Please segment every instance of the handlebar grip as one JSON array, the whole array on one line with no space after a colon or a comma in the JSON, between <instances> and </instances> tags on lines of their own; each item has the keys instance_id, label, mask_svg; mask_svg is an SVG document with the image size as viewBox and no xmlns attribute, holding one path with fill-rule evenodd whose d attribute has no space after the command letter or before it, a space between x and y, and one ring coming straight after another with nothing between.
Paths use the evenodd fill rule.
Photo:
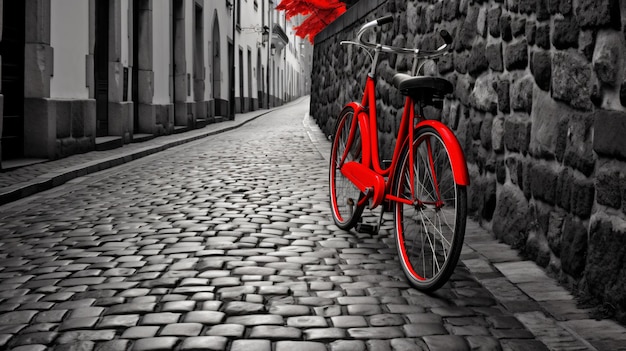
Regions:
<instances>
[{"instance_id":1,"label":"handlebar grip","mask_svg":"<svg viewBox=\"0 0 626 351\"><path fill-rule=\"evenodd\" d=\"M441 30L440 33L441 36L446 44L449 45L453 42L453 39L449 33L445 30Z\"/></svg>"},{"instance_id":2,"label":"handlebar grip","mask_svg":"<svg viewBox=\"0 0 626 351\"><path fill-rule=\"evenodd\" d=\"M390 15L377 19L377 23L379 26L387 23L391 23L395 20L394 19L392 15Z\"/></svg>"}]
</instances>

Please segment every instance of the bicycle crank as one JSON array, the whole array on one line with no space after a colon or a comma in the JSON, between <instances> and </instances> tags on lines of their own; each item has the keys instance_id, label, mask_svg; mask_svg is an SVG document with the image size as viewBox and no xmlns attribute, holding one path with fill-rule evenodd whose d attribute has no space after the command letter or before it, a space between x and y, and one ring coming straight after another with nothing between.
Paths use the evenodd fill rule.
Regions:
<instances>
[{"instance_id":1,"label":"bicycle crank","mask_svg":"<svg viewBox=\"0 0 626 351\"><path fill-rule=\"evenodd\" d=\"M357 223L356 227L355 225L355 230L360 233L375 235L377 234L380 228L379 225L366 223Z\"/></svg>"}]
</instances>

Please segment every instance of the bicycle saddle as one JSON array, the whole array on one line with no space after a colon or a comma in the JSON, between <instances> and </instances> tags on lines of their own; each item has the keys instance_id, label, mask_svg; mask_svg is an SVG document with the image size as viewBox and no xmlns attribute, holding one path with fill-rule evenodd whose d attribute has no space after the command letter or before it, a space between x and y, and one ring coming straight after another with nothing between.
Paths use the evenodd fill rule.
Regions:
<instances>
[{"instance_id":1,"label":"bicycle saddle","mask_svg":"<svg viewBox=\"0 0 626 351\"><path fill-rule=\"evenodd\" d=\"M399 73L394 75L392 82L400 91L404 95L413 97L416 96L422 96L445 95L453 92L453 85L447 80L439 77L421 76L412 76L407 74Z\"/></svg>"}]
</instances>

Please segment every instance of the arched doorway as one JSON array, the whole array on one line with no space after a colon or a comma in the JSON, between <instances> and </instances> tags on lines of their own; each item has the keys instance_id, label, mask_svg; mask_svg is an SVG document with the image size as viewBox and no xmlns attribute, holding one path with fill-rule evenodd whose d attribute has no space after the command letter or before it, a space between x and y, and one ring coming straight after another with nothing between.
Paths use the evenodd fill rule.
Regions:
<instances>
[{"instance_id":1,"label":"arched doorway","mask_svg":"<svg viewBox=\"0 0 626 351\"><path fill-rule=\"evenodd\" d=\"M226 111L223 111L221 99L221 55L220 57L221 50L220 48L221 44L219 26L219 21L217 16L217 12L215 12L213 24L212 39L212 89L213 95L215 116L222 116L226 115Z\"/></svg>"},{"instance_id":2,"label":"arched doorway","mask_svg":"<svg viewBox=\"0 0 626 351\"><path fill-rule=\"evenodd\" d=\"M257 78L257 95L258 103L257 101L258 108L262 108L264 99L263 95L264 87L263 72L263 68L261 60L261 51L259 48L257 51L257 59L256 64L257 72L256 70L257 75L256 80Z\"/></svg>"},{"instance_id":3,"label":"arched doorway","mask_svg":"<svg viewBox=\"0 0 626 351\"><path fill-rule=\"evenodd\" d=\"M204 121L206 119L205 90L205 85L204 76L205 72L204 59L204 11L202 5L196 1L194 7L194 35L193 74L194 78L193 80L195 107L195 115L194 117L196 122Z\"/></svg>"},{"instance_id":4,"label":"arched doorway","mask_svg":"<svg viewBox=\"0 0 626 351\"><path fill-rule=\"evenodd\" d=\"M187 96L190 95L190 88L186 70L185 45L185 9L183 0L174 0L172 4L172 41L173 48L172 52L173 72L173 89L174 117L175 127L188 127L187 107L186 102Z\"/></svg>"},{"instance_id":5,"label":"arched doorway","mask_svg":"<svg viewBox=\"0 0 626 351\"><path fill-rule=\"evenodd\" d=\"M248 111L254 110L253 85L253 78L254 80L252 65L252 52L248 47L247 52L247 73L248 77L247 82L248 87L247 92L247 96L245 109L246 113Z\"/></svg>"},{"instance_id":6,"label":"arched doorway","mask_svg":"<svg viewBox=\"0 0 626 351\"><path fill-rule=\"evenodd\" d=\"M132 79L132 90L133 112L133 133L136 134L140 132L140 122L139 115L140 111L139 106L139 76L140 56L141 34L142 27L140 24L141 19L140 2L145 0L133 0L132 6L133 14L133 56Z\"/></svg>"},{"instance_id":7,"label":"arched doorway","mask_svg":"<svg viewBox=\"0 0 626 351\"><path fill-rule=\"evenodd\" d=\"M95 38L94 61L95 94L96 106L96 135L99 137L108 135L108 95L109 39L109 19L110 5L108 0L95 1L96 7L95 20Z\"/></svg>"},{"instance_id":8,"label":"arched doorway","mask_svg":"<svg viewBox=\"0 0 626 351\"><path fill-rule=\"evenodd\" d=\"M153 99L154 91L152 85L152 80L154 75L153 68L153 60L145 58L153 56L153 29L152 0L133 0L132 6L133 14L133 38L132 42L133 46L132 55L132 98L134 111L133 136L133 140L140 141L147 137L155 132L156 124L153 109L149 107L153 104Z\"/></svg>"},{"instance_id":9,"label":"arched doorway","mask_svg":"<svg viewBox=\"0 0 626 351\"><path fill-rule=\"evenodd\" d=\"M229 40L228 45L228 67L230 67L229 76L229 85L228 83L229 91L228 110L228 114L227 114L229 118L234 118L235 110L235 73L234 75L235 69L232 67L235 67L234 48L234 44L232 40Z\"/></svg>"},{"instance_id":10,"label":"arched doorway","mask_svg":"<svg viewBox=\"0 0 626 351\"><path fill-rule=\"evenodd\" d=\"M213 22L213 37L211 42L213 46L211 63L211 67L213 67L212 77L213 81L212 90L213 88L213 104L215 107L215 116L226 116L227 114L222 101L222 68L221 47L222 43L220 38L220 25L219 20L217 17L217 12L216 10Z\"/></svg>"},{"instance_id":11,"label":"arched doorway","mask_svg":"<svg viewBox=\"0 0 626 351\"><path fill-rule=\"evenodd\" d=\"M21 158L24 154L24 63L25 41L25 1L4 1L2 5L2 39L0 43L0 52L2 64L1 70L2 78L2 93L4 97L1 140L2 160Z\"/></svg>"},{"instance_id":12,"label":"arched doorway","mask_svg":"<svg viewBox=\"0 0 626 351\"><path fill-rule=\"evenodd\" d=\"M245 102L244 89L244 66L243 68L244 60L243 50L240 46L239 51L239 61L238 59L239 67L239 92L240 96L239 105L239 110L238 112L242 113L246 111L244 106Z\"/></svg>"}]
</instances>

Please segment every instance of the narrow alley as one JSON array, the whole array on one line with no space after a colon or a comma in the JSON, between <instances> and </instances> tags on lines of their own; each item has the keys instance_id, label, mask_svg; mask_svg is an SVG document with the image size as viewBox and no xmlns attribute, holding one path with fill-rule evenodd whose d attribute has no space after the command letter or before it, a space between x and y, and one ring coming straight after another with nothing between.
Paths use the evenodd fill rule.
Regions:
<instances>
[{"instance_id":1,"label":"narrow alley","mask_svg":"<svg viewBox=\"0 0 626 351\"><path fill-rule=\"evenodd\" d=\"M589 344L568 334L535 335L489 291L465 265L459 265L450 283L430 297L409 287L399 267L390 229L374 236L339 230L333 223L329 212L326 150L329 144L308 118L308 98L303 98L260 116L234 130L195 140L112 168L73 179L66 184L0 207L0 345L6 349L20 350L69 349L98 350L261 350L467 350L471 349L510 350L547 350L551 339L576 350L593 349ZM468 248L463 257L476 270L477 253ZM480 238L481 228L469 226L468 238Z\"/></svg>"}]
</instances>

